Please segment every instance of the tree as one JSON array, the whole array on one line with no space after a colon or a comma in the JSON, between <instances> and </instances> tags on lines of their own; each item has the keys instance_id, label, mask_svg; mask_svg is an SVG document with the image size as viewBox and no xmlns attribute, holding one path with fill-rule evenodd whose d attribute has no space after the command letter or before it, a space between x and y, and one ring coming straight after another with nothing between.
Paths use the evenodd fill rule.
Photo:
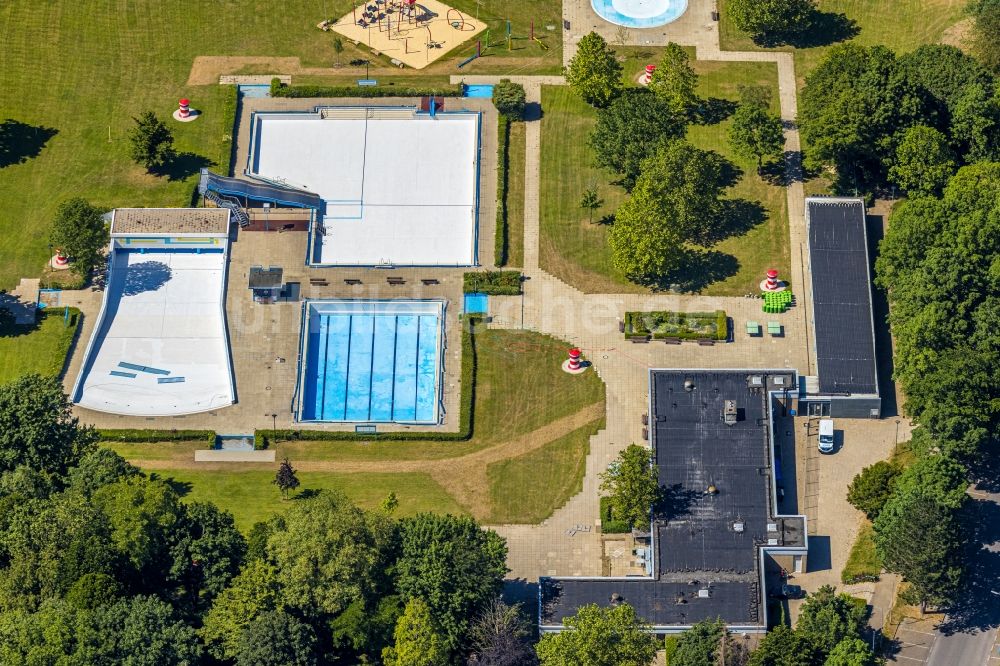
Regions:
<instances>
[{"instance_id":1,"label":"tree","mask_svg":"<svg viewBox=\"0 0 1000 666\"><path fill-rule=\"evenodd\" d=\"M638 282L653 280L671 273L679 268L685 255L684 239L679 231L672 223L669 211L664 211L660 200L651 192L649 187L637 187L632 194L618 209L608 239L614 267L629 279Z\"/></svg>"},{"instance_id":2,"label":"tree","mask_svg":"<svg viewBox=\"0 0 1000 666\"><path fill-rule=\"evenodd\" d=\"M395 524L381 513L368 513L357 507L342 493L323 491L312 497L295 502L274 526L267 538L265 559L274 566L280 591L280 604L308 619L322 619L338 614L357 599L370 600L385 583L389 561L389 552L395 538Z\"/></svg>"},{"instance_id":3,"label":"tree","mask_svg":"<svg viewBox=\"0 0 1000 666\"><path fill-rule=\"evenodd\" d=\"M83 455L94 448L98 439L96 431L88 427L81 427L77 418L72 415L71 406L57 378L29 374L0 387L0 470L12 470L23 464L37 470L60 476L65 475L69 467L76 465Z\"/></svg>"},{"instance_id":4,"label":"tree","mask_svg":"<svg viewBox=\"0 0 1000 666\"><path fill-rule=\"evenodd\" d=\"M154 597L137 596L122 600L113 604L96 608L89 616L78 637L80 643L74 663L103 664L127 664L137 666L186 666L200 662L202 649L194 629L175 617L169 604Z\"/></svg>"},{"instance_id":5,"label":"tree","mask_svg":"<svg viewBox=\"0 0 1000 666\"><path fill-rule=\"evenodd\" d=\"M969 498L966 493L969 483L965 468L959 463L947 456L930 454L918 458L915 462L902 472L896 481L895 492L902 494L912 494L924 496L949 509L957 510L963 507Z\"/></svg>"},{"instance_id":6,"label":"tree","mask_svg":"<svg viewBox=\"0 0 1000 666\"><path fill-rule=\"evenodd\" d=\"M113 576L105 573L87 573L78 578L65 595L65 600L77 608L84 610L92 610L98 607L111 604L116 602L125 596L123 587Z\"/></svg>"},{"instance_id":7,"label":"tree","mask_svg":"<svg viewBox=\"0 0 1000 666\"><path fill-rule=\"evenodd\" d=\"M62 203L57 210L50 233L50 242L74 260L73 268L78 274L86 276L100 262L109 243L109 231L103 217L103 211L93 206L82 198L73 198Z\"/></svg>"},{"instance_id":8,"label":"tree","mask_svg":"<svg viewBox=\"0 0 1000 666\"><path fill-rule=\"evenodd\" d=\"M741 105L757 106L765 110L769 110L772 102L772 91L770 87L762 85L748 84L737 84L737 89Z\"/></svg>"},{"instance_id":9,"label":"tree","mask_svg":"<svg viewBox=\"0 0 1000 666\"><path fill-rule=\"evenodd\" d=\"M286 612L278 610L264 613L252 624L245 628L235 652L235 666L312 666L316 664L317 638L312 628Z\"/></svg>"},{"instance_id":10,"label":"tree","mask_svg":"<svg viewBox=\"0 0 1000 666\"><path fill-rule=\"evenodd\" d=\"M928 604L946 605L955 599L962 575L961 558L963 535L951 511L929 498L911 493L895 495L885 506L874 524L874 536L876 551L887 570L902 575L910 585L905 598L912 603L919 604L922 612Z\"/></svg>"},{"instance_id":11,"label":"tree","mask_svg":"<svg viewBox=\"0 0 1000 666\"><path fill-rule=\"evenodd\" d=\"M493 88L493 102L499 113L512 121L517 121L523 118L526 102L526 93L523 86L508 79L501 79Z\"/></svg>"},{"instance_id":12,"label":"tree","mask_svg":"<svg viewBox=\"0 0 1000 666\"><path fill-rule=\"evenodd\" d=\"M757 42L776 43L792 35L807 32L812 26L812 20L817 8L813 0L731 0L726 5L731 18L737 29L747 33Z\"/></svg>"},{"instance_id":13,"label":"tree","mask_svg":"<svg viewBox=\"0 0 1000 666\"><path fill-rule=\"evenodd\" d=\"M590 666L644 666L653 662L658 643L630 605L623 603L610 608L604 608L591 604L580 607L575 616L565 618L564 625L572 631L544 634L536 647L541 666L577 666L584 663Z\"/></svg>"},{"instance_id":14,"label":"tree","mask_svg":"<svg viewBox=\"0 0 1000 666\"><path fill-rule=\"evenodd\" d=\"M446 639L441 635L435 626L429 606L419 597L414 597L407 603L404 613L399 619L394 632L394 645L383 650L383 660L387 666L447 666L449 662L449 652Z\"/></svg>"},{"instance_id":15,"label":"tree","mask_svg":"<svg viewBox=\"0 0 1000 666\"><path fill-rule=\"evenodd\" d=\"M856 638L846 638L836 645L825 661L824 666L877 666L880 662L864 640Z\"/></svg>"},{"instance_id":16,"label":"tree","mask_svg":"<svg viewBox=\"0 0 1000 666\"><path fill-rule=\"evenodd\" d=\"M968 6L968 10L973 19L972 35L973 49L979 60L985 65L995 72L1000 72L1000 0L972 0Z\"/></svg>"},{"instance_id":17,"label":"tree","mask_svg":"<svg viewBox=\"0 0 1000 666\"><path fill-rule=\"evenodd\" d=\"M895 157L896 136L912 125L933 123L932 114L927 94L906 77L892 51L882 46L865 47L850 42L830 47L818 66L808 75L800 96L799 125L808 150L805 155L806 166L812 169L836 168L840 187L845 190L877 185L883 182L886 170Z\"/></svg>"},{"instance_id":18,"label":"tree","mask_svg":"<svg viewBox=\"0 0 1000 666\"><path fill-rule=\"evenodd\" d=\"M141 471L112 450L107 448L99 447L88 451L79 460L76 466L69 469L68 480L70 486L88 496L100 488L123 479L141 476Z\"/></svg>"},{"instance_id":19,"label":"tree","mask_svg":"<svg viewBox=\"0 0 1000 666\"><path fill-rule=\"evenodd\" d=\"M472 620L501 592L503 579L507 572L506 563L507 547L502 537L490 530L485 530L471 517L431 514L420 514L400 522L400 555L396 565L396 586L405 601L421 598L429 608L449 650L457 648L465 635Z\"/></svg>"},{"instance_id":20,"label":"tree","mask_svg":"<svg viewBox=\"0 0 1000 666\"><path fill-rule=\"evenodd\" d=\"M379 598L374 604L366 604L364 600L357 600L341 613L331 620L329 624L331 642L337 653L342 655L345 662L351 659L363 663L366 658L371 662L376 662L381 656L383 650L392 643L394 629L404 610L404 606L398 594L388 594Z\"/></svg>"},{"instance_id":21,"label":"tree","mask_svg":"<svg viewBox=\"0 0 1000 666\"><path fill-rule=\"evenodd\" d=\"M576 53L570 61L566 73L567 84L585 101L595 107L606 107L621 91L623 87L621 64L617 60L615 53L601 36L592 31L579 40Z\"/></svg>"},{"instance_id":22,"label":"tree","mask_svg":"<svg viewBox=\"0 0 1000 666\"><path fill-rule=\"evenodd\" d=\"M896 466L886 461L880 461L864 468L856 475L848 487L847 499L849 503L857 509L865 513L869 520L875 520L884 505L892 495L895 482L900 472Z\"/></svg>"},{"instance_id":23,"label":"tree","mask_svg":"<svg viewBox=\"0 0 1000 666\"><path fill-rule=\"evenodd\" d=\"M217 507L213 504L202 502L193 502L186 505L180 524L175 529L174 542L171 547L172 564L170 570L171 579L177 582L187 593L189 602L193 609L198 609L199 605L206 604L223 591L238 573L247 549L246 540L237 529L232 514Z\"/></svg>"},{"instance_id":24,"label":"tree","mask_svg":"<svg viewBox=\"0 0 1000 666\"><path fill-rule=\"evenodd\" d=\"M652 155L665 141L682 137L687 129L684 120L673 112L667 103L645 88L628 88L606 108L600 110L590 140L596 165L610 169L620 175L622 184L626 190L631 190L641 172L641 162Z\"/></svg>"},{"instance_id":25,"label":"tree","mask_svg":"<svg viewBox=\"0 0 1000 666\"><path fill-rule=\"evenodd\" d=\"M915 126L907 129L904 133L900 143L896 149L895 162L889 169L889 178L905 190L914 194L932 194L940 192L957 167L955 157L949 146L947 137L936 129L924 126Z\"/></svg>"},{"instance_id":26,"label":"tree","mask_svg":"<svg viewBox=\"0 0 1000 666\"><path fill-rule=\"evenodd\" d=\"M952 114L951 134L966 162L994 162L1000 160L1000 98L993 89L977 83L965 87L955 103Z\"/></svg>"},{"instance_id":27,"label":"tree","mask_svg":"<svg viewBox=\"0 0 1000 666\"><path fill-rule=\"evenodd\" d=\"M596 187L592 186L586 189L581 197L580 203L580 207L588 211L589 217L589 222L593 224L593 214L595 210L599 208L604 204L604 200L600 198Z\"/></svg>"},{"instance_id":28,"label":"tree","mask_svg":"<svg viewBox=\"0 0 1000 666\"><path fill-rule=\"evenodd\" d=\"M153 111L146 111L137 118L133 118L135 125L129 133L130 147L130 157L138 164L142 165L149 172L163 167L175 158L176 152L173 146L173 136L171 130L157 117Z\"/></svg>"},{"instance_id":29,"label":"tree","mask_svg":"<svg viewBox=\"0 0 1000 666\"><path fill-rule=\"evenodd\" d=\"M281 608L279 585L274 567L260 558L247 563L226 589L216 597L210 609L205 615L200 633L210 653L219 659L235 659L240 647L241 638L245 630L264 614Z\"/></svg>"},{"instance_id":30,"label":"tree","mask_svg":"<svg viewBox=\"0 0 1000 666\"><path fill-rule=\"evenodd\" d=\"M937 104L936 112L938 119L935 128L947 133L950 118L965 89L972 85L992 87L994 78L985 67L974 58L954 46L942 44L925 44L899 57L899 64L902 72L910 82L915 84L931 95Z\"/></svg>"},{"instance_id":31,"label":"tree","mask_svg":"<svg viewBox=\"0 0 1000 666\"><path fill-rule=\"evenodd\" d=\"M867 611L864 602L842 593L837 594L833 586L824 585L806 599L801 608L795 631L809 641L819 655L827 656L837 644L846 639L860 637L865 626Z\"/></svg>"},{"instance_id":32,"label":"tree","mask_svg":"<svg viewBox=\"0 0 1000 666\"><path fill-rule=\"evenodd\" d=\"M725 623L721 619L700 621L678 636L675 648L670 658L670 666L715 666L719 663L721 642L725 639L726 633Z\"/></svg>"},{"instance_id":33,"label":"tree","mask_svg":"<svg viewBox=\"0 0 1000 666\"><path fill-rule=\"evenodd\" d=\"M804 637L786 625L780 624L767 633L756 649L750 654L749 666L810 666L814 663L812 647Z\"/></svg>"},{"instance_id":34,"label":"tree","mask_svg":"<svg viewBox=\"0 0 1000 666\"><path fill-rule=\"evenodd\" d=\"M697 103L698 99L697 93L698 77L691 66L688 54L682 47L673 42L669 42L664 49L663 55L649 82L648 87L658 98L662 99L676 116L685 117Z\"/></svg>"},{"instance_id":35,"label":"tree","mask_svg":"<svg viewBox=\"0 0 1000 666\"><path fill-rule=\"evenodd\" d=\"M776 157L781 155L784 147L784 137L781 119L769 113L762 107L755 104L741 104L733 115L729 133L729 143L736 154L747 159L756 160L758 174L760 174L764 157Z\"/></svg>"},{"instance_id":36,"label":"tree","mask_svg":"<svg viewBox=\"0 0 1000 666\"><path fill-rule=\"evenodd\" d=\"M632 444L623 450L615 461L609 465L607 471L601 474L601 491L607 494L611 503L612 513L617 519L627 522L632 528L649 524L651 513L659 497L659 488L656 468L650 464L650 451L642 446Z\"/></svg>"},{"instance_id":37,"label":"tree","mask_svg":"<svg viewBox=\"0 0 1000 666\"><path fill-rule=\"evenodd\" d=\"M531 666L537 663L537 656L529 641L532 633L519 604L508 605L499 599L494 599L486 607L470 628L469 636L475 652L469 663L478 666Z\"/></svg>"},{"instance_id":38,"label":"tree","mask_svg":"<svg viewBox=\"0 0 1000 666\"><path fill-rule=\"evenodd\" d=\"M290 463L287 457L281 463L274 479L273 483L278 486L281 492L283 500L287 500L289 491L298 488L300 483L295 470Z\"/></svg>"}]
</instances>

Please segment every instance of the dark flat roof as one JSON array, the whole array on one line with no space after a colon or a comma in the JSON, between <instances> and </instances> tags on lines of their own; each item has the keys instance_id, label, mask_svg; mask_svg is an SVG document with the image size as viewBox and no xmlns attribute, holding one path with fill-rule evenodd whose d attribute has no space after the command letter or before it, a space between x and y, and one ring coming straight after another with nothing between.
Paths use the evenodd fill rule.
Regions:
<instances>
[{"instance_id":1,"label":"dark flat roof","mask_svg":"<svg viewBox=\"0 0 1000 666\"><path fill-rule=\"evenodd\" d=\"M807 214L812 293L819 386L820 393L878 394L874 343L871 285L864 204L861 199L811 198L807 200Z\"/></svg>"},{"instance_id":2,"label":"dark flat roof","mask_svg":"<svg viewBox=\"0 0 1000 666\"><path fill-rule=\"evenodd\" d=\"M658 568L661 573L698 570L746 573L754 570L755 558L754 540L764 537L769 513L767 477L769 470L766 428L763 421L766 411L766 397L763 391L752 394L747 385L747 373L679 373L653 372L655 454L660 484L671 498L666 507L666 521L658 521ZM735 425L725 425L722 417L725 400L736 400L738 417ZM694 389L688 392L684 386L687 379L693 380ZM733 530L736 522L743 522L744 531ZM709 486L715 486L717 493L707 494Z\"/></svg>"},{"instance_id":3,"label":"dark flat roof","mask_svg":"<svg viewBox=\"0 0 1000 666\"><path fill-rule=\"evenodd\" d=\"M564 619L575 614L580 607L590 603L606 606L610 605L613 594L619 600L632 606L640 617L655 626L686 625L721 616L729 625L755 625L761 622L757 605L758 585L757 581L743 581L704 583L700 581L693 584L689 582L664 582L638 579L548 579L543 582L543 617L546 624L561 625ZM708 589L709 595L706 599L698 597L699 589Z\"/></svg>"},{"instance_id":4,"label":"dark flat roof","mask_svg":"<svg viewBox=\"0 0 1000 666\"><path fill-rule=\"evenodd\" d=\"M771 507L768 391L797 390L792 370L652 370L651 375L651 431L659 482L670 498L652 525L655 553L653 577L617 579L549 578L541 581L541 625L556 626L587 602L607 606L616 599L633 605L641 617L654 626L689 625L704 619L720 617L730 626L765 625L759 581L759 546L805 547L804 522L798 517L774 519ZM737 423L728 426L722 419L726 400L736 401ZM701 589L708 589L708 597L698 596Z\"/></svg>"},{"instance_id":5,"label":"dark flat roof","mask_svg":"<svg viewBox=\"0 0 1000 666\"><path fill-rule=\"evenodd\" d=\"M249 289L272 289L281 287L283 282L283 269L280 267L270 267L266 269L260 266L251 266L249 272Z\"/></svg>"}]
</instances>

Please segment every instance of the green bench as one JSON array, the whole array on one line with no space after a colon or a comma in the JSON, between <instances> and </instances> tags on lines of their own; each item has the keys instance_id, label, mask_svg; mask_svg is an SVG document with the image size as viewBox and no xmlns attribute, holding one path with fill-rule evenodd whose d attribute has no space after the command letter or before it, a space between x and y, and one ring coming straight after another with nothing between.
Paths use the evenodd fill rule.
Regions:
<instances>
[{"instance_id":1,"label":"green bench","mask_svg":"<svg viewBox=\"0 0 1000 666\"><path fill-rule=\"evenodd\" d=\"M782 326L779 322L773 321L769 321L767 325L767 330L769 335L774 336L778 336L782 335Z\"/></svg>"},{"instance_id":2,"label":"green bench","mask_svg":"<svg viewBox=\"0 0 1000 666\"><path fill-rule=\"evenodd\" d=\"M746 322L746 329L747 335L752 336L756 336L761 335L761 326L759 322L750 320Z\"/></svg>"}]
</instances>

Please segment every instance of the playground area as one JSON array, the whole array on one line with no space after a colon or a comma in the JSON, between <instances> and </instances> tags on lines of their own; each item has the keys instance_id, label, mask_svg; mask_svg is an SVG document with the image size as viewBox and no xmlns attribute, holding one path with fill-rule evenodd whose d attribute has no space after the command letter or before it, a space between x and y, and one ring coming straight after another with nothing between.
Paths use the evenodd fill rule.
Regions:
<instances>
[{"instance_id":1,"label":"playground area","mask_svg":"<svg viewBox=\"0 0 1000 666\"><path fill-rule=\"evenodd\" d=\"M436 61L458 46L486 30L487 25L460 11L434 0L365 0L362 4L355 7L332 26L333 30L353 41L362 44L388 57L398 64L421 69Z\"/></svg>"}]
</instances>

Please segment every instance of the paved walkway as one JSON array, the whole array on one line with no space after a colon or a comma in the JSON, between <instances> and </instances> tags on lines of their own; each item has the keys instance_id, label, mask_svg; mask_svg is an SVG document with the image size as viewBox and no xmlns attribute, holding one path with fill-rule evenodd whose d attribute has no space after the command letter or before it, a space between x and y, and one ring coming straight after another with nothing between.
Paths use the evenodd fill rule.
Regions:
<instances>
[{"instance_id":1,"label":"paved walkway","mask_svg":"<svg viewBox=\"0 0 1000 666\"><path fill-rule=\"evenodd\" d=\"M572 58L579 38L594 28L614 44L624 35L626 44L664 45L668 40L695 47L699 60L756 61L775 62L778 70L780 109L786 128L787 170L790 184L787 191L792 257L792 282L800 286L799 306L782 315L763 316L756 299L658 294L653 295L585 294L544 271L539 264L540 113L526 120L524 228L524 272L527 278L523 297L492 298L490 308L494 326L535 330L557 336L581 347L607 386L607 427L591 439L582 491L540 525L494 526L511 544L508 564L512 577L535 581L540 575L600 575L602 550L598 531L600 474L625 446L642 440L641 418L648 405L648 369L654 367L791 367L810 375L815 365L810 356L808 269L804 263L805 247L804 195L800 175L794 62L788 53L724 52L719 47L717 23L711 20L712 1L692 0L684 17L662 29L621 31L594 15L589 0L564 0L564 18L571 26L564 33L564 58ZM617 326L626 311L647 309L696 310L724 309L732 317L734 341L728 344L704 347L689 343L668 346L663 343L634 344L625 342ZM741 329L745 319L778 319L786 332L781 338L747 338ZM541 85L563 84L560 77L510 77L525 85L529 108L541 102ZM467 83L489 83L501 77L464 77Z\"/></svg>"}]
</instances>

